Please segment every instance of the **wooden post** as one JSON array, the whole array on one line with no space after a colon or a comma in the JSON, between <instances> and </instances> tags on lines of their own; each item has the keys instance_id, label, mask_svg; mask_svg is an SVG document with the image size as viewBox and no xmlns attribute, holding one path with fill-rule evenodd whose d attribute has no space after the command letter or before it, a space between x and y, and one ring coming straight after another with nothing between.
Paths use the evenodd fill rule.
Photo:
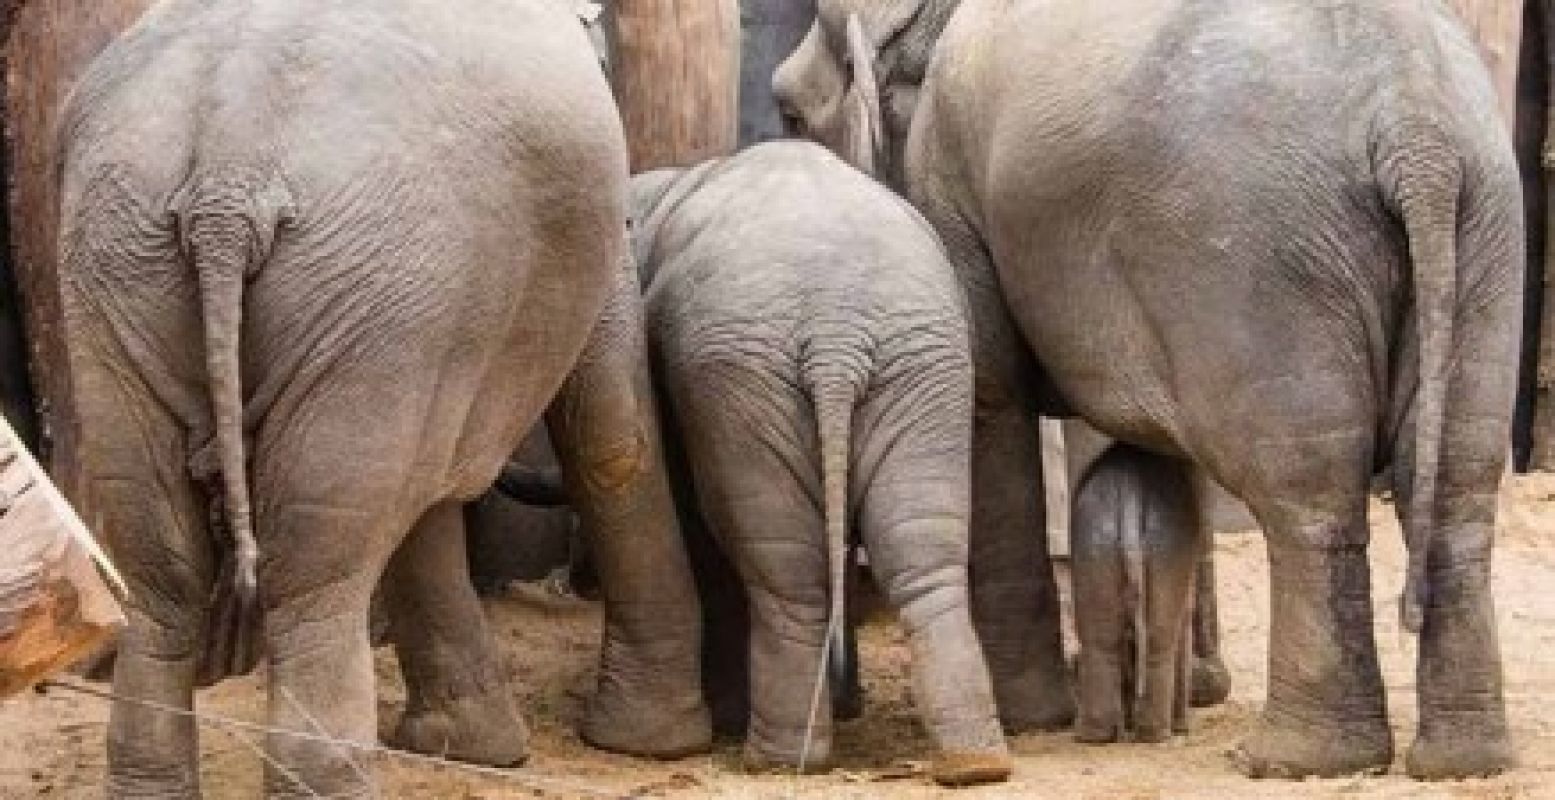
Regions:
<instances>
[{"instance_id":1,"label":"wooden post","mask_svg":"<svg viewBox=\"0 0 1555 800\"><path fill-rule=\"evenodd\" d=\"M37 447L37 428L36 407L28 371L28 361L21 302L11 261L9 222L4 203L0 201L0 410L29 447ZM18 9L18 0L0 0L0 77L5 74L6 54L4 45ZM0 147L0 187L10 187L9 166L4 151ZM0 80L0 122L5 119L5 93Z\"/></svg>"},{"instance_id":2,"label":"wooden post","mask_svg":"<svg viewBox=\"0 0 1555 800\"><path fill-rule=\"evenodd\" d=\"M1545 109L1547 116L1542 155L1542 171L1544 216L1539 222L1543 227L1543 264L1530 264L1530 269L1538 270L1542 278L1542 311L1536 367L1536 394L1530 466L1535 469L1548 470L1555 469L1555 248L1549 240L1549 232L1555 229L1555 123L1555 68L1555 49L1549 46L1555 39L1555 0L1536 0L1542 13L1542 39L1544 47L1546 85Z\"/></svg>"},{"instance_id":3,"label":"wooden post","mask_svg":"<svg viewBox=\"0 0 1555 800\"><path fill-rule=\"evenodd\" d=\"M772 77L777 67L795 49L810 27L815 15L815 0L741 0L742 46L739 109L739 142L741 146L783 137L786 133L771 86Z\"/></svg>"},{"instance_id":4,"label":"wooden post","mask_svg":"<svg viewBox=\"0 0 1555 800\"><path fill-rule=\"evenodd\" d=\"M684 166L733 152L738 138L739 18L736 0L613 0L607 10L606 23L611 49L613 83L623 118L634 172L669 166Z\"/></svg>"},{"instance_id":5,"label":"wooden post","mask_svg":"<svg viewBox=\"0 0 1555 800\"><path fill-rule=\"evenodd\" d=\"M77 424L61 328L61 301L56 264L58 191L55 127L62 104L75 80L103 47L133 22L153 0L21 0L4 43L6 160L11 170L8 202L13 267L25 310L30 365L41 410L41 451L55 479L68 496L79 499L78 466L67 461L70 448L63 446ZM56 460L46 458L57 452L61 457Z\"/></svg>"},{"instance_id":6,"label":"wooden post","mask_svg":"<svg viewBox=\"0 0 1555 800\"><path fill-rule=\"evenodd\" d=\"M1517 73L1523 14L1523 3L1512 0L1450 0L1450 5L1459 13L1474 36L1493 78L1504 120L1510 129L1515 120L1517 95Z\"/></svg>"}]
</instances>

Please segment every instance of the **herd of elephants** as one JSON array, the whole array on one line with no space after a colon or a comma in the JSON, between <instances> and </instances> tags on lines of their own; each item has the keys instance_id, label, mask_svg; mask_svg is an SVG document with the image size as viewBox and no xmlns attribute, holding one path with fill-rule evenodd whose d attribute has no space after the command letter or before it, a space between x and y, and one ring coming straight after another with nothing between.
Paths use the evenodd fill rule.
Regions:
<instances>
[{"instance_id":1,"label":"herd of elephants","mask_svg":"<svg viewBox=\"0 0 1555 800\"><path fill-rule=\"evenodd\" d=\"M861 551L911 645L914 698L934 748L929 775L945 786L1004 780L1012 769L1006 734L1072 727L1083 742L1160 741L1185 728L1195 564L1203 551L1192 478L1199 469L1246 503L1266 533L1272 578L1267 705L1234 759L1250 777L1327 776L1388 769L1395 751L1374 639L1366 513L1374 475L1390 479L1410 554L1399 614L1418 639L1418 724L1405 763L1421 780L1490 775L1513 765L1488 569L1518 369L1524 247L1519 175L1489 79L1468 34L1442 3L1401 0L820 0L815 23L772 80L795 137L694 166L632 175L612 90L572 0L164 0L99 56L74 88L61 124L60 285L86 492L132 596L112 675L116 702L107 735L111 797L199 796L196 722L153 705L192 708L195 687L266 665L271 727L376 740L372 619L395 645L409 696L395 746L495 766L524 762L527 731L469 576L463 507L499 478L519 495L564 496L580 516L604 606L603 649L580 735L596 748L666 759L707 751L717 728L737 728L750 769L824 768L854 674L844 597ZM1038 415L1081 418L1117 442L1090 467L1075 499L1071 553L1078 661L1064 658L1057 588L1042 524ZM374 780L341 749L277 732L268 736L266 790L273 797L370 796ZM504 465L539 423L554 444L565 487ZM718 591L730 582L744 591L736 621ZM730 647L749 670L731 687Z\"/></svg>"}]
</instances>

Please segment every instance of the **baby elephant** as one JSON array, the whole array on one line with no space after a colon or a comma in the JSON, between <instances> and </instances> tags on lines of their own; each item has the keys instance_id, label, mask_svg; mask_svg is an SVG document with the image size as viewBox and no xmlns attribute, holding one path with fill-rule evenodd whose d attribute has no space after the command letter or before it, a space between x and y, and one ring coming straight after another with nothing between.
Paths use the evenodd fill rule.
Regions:
<instances>
[{"instance_id":1,"label":"baby elephant","mask_svg":"<svg viewBox=\"0 0 1555 800\"><path fill-rule=\"evenodd\" d=\"M1128 738L1141 742L1159 742L1187 730L1188 679L1191 655L1191 601L1201 541L1193 486L1174 460L1118 443L1109 448L1088 471L1075 497L1071 533L1074 619L1079 640L1079 717L1075 735L1082 742L1103 743Z\"/></svg>"},{"instance_id":2,"label":"baby elephant","mask_svg":"<svg viewBox=\"0 0 1555 800\"><path fill-rule=\"evenodd\" d=\"M831 747L831 707L822 664L839 650L848 524L855 522L876 578L908 634L913 655L915 696L938 751L931 776L943 785L1002 781L1011 771L986 666L969 614L967 577L972 374L968 327L954 274L934 234L906 203L816 145L781 141L687 170L656 171L633 179L635 250L645 287L649 346L665 404L681 438L697 508L748 589L750 609L750 711L745 756L748 766L814 768L827 762Z\"/></svg>"}]
</instances>

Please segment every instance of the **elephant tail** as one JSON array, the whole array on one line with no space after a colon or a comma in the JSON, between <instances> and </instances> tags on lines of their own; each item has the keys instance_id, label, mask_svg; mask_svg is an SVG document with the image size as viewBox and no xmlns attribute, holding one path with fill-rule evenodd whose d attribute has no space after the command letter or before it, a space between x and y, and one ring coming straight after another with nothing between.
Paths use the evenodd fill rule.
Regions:
<instances>
[{"instance_id":1,"label":"elephant tail","mask_svg":"<svg viewBox=\"0 0 1555 800\"><path fill-rule=\"evenodd\" d=\"M1132 451L1125 449L1130 445L1114 444L1106 457L1115 461L1116 477L1122 480L1121 493L1118 498L1119 536L1127 606L1133 633L1133 670L1128 699L1134 719L1138 719L1143 699L1150 642L1148 621L1149 577L1141 528L1146 525L1148 513L1145 507L1145 477L1139 474L1143 466Z\"/></svg>"},{"instance_id":2,"label":"elephant tail","mask_svg":"<svg viewBox=\"0 0 1555 800\"><path fill-rule=\"evenodd\" d=\"M196 277L202 321L211 414L211 437L193 469L207 479L212 468L220 477L220 518L230 539L230 549L223 557L222 579L216 585L209 646L215 649L202 666L202 683L249 670L258 654L247 645L255 625L258 549L254 529L246 451L240 339L245 287L248 279L267 261L284 203L276 190L254 180L248 170L218 172L191 180L173 201L183 252Z\"/></svg>"},{"instance_id":3,"label":"elephant tail","mask_svg":"<svg viewBox=\"0 0 1555 800\"><path fill-rule=\"evenodd\" d=\"M1418 352L1418 382L1414 404L1413 463L1405 523L1408 564L1400 609L1402 626L1411 633L1420 632L1429 591L1428 578L1430 553L1437 526L1437 500L1455 324L1457 292L1456 242L1459 201L1463 186L1462 166L1450 141L1435 122L1406 118L1396 128L1399 145L1380 165L1385 187L1390 185L1392 206L1403 224L1409 257Z\"/></svg>"},{"instance_id":4,"label":"elephant tail","mask_svg":"<svg viewBox=\"0 0 1555 800\"><path fill-rule=\"evenodd\" d=\"M859 389L847 371L833 364L812 359L807 363L804 376L814 408L821 459L825 537L829 575L829 608L826 633L811 702L799 767L802 773L808 759L811 736L817 720L828 673L840 677L848 668L840 662L847 657L846 638L845 600L848 545L847 522L852 419Z\"/></svg>"}]
</instances>

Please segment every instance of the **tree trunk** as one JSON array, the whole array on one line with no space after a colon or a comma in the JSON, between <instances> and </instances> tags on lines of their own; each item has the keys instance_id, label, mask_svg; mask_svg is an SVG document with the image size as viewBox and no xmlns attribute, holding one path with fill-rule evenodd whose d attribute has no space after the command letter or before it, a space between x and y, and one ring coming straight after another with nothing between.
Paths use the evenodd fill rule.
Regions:
<instances>
[{"instance_id":1,"label":"tree trunk","mask_svg":"<svg viewBox=\"0 0 1555 800\"><path fill-rule=\"evenodd\" d=\"M1523 14L1523 3L1512 0L1450 0L1450 4L1461 16L1477 41L1492 76L1505 123L1511 128L1516 117L1517 85L1517 74Z\"/></svg>"},{"instance_id":2,"label":"tree trunk","mask_svg":"<svg viewBox=\"0 0 1555 800\"><path fill-rule=\"evenodd\" d=\"M609 4L606 21L611 50L613 80L624 123L634 172L669 166L685 166L733 152L738 139L739 18L736 0L619 0Z\"/></svg>"},{"instance_id":3,"label":"tree trunk","mask_svg":"<svg viewBox=\"0 0 1555 800\"><path fill-rule=\"evenodd\" d=\"M741 146L783 137L787 132L770 85L777 67L796 47L805 35L815 16L815 0L741 0L742 50L739 108L739 142Z\"/></svg>"},{"instance_id":4,"label":"tree trunk","mask_svg":"<svg viewBox=\"0 0 1555 800\"><path fill-rule=\"evenodd\" d=\"M24 0L16 11L5 44L6 161L10 169L9 202L12 264L25 311L30 366L41 409L41 454L72 452L73 448L53 447L73 435L77 421L60 322L61 312L56 257L58 188L55 126L60 108L75 79L107 43L137 18L152 0ZM48 460L49 468L67 495L78 498L77 465Z\"/></svg>"}]
</instances>

